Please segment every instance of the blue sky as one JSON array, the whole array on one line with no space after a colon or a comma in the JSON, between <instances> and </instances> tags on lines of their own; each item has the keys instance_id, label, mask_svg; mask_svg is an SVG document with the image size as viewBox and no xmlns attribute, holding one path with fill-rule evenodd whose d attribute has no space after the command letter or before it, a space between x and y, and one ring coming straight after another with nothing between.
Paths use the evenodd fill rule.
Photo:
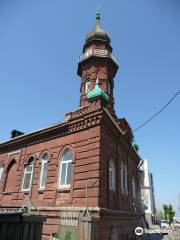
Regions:
<instances>
[{"instance_id":1,"label":"blue sky","mask_svg":"<svg viewBox=\"0 0 180 240\"><path fill-rule=\"evenodd\" d=\"M133 129L139 125L152 115L174 95L180 88L180 30L179 26L180 20L180 0L151 0L147 1L141 0L122 0L106 1L93 0L89 1L79 0L75 1L51 0L1 0L0 5L0 97L1 109L0 142L10 138L10 130L15 129L27 132L52 124L63 119L65 113L76 109L79 105L80 78L76 75L78 57L81 53L85 38L85 34L94 27L96 7L101 4L101 24L110 36L112 41L113 52L121 65L115 80L115 106L118 117L126 117ZM135 133L136 140L140 146L140 153L142 157L149 160L150 169L154 176L156 199L158 207L165 203L172 203L177 210L180 178L180 143L179 139L180 127L180 116L179 112L180 96L179 95L170 106L148 125Z\"/></svg>"}]
</instances>

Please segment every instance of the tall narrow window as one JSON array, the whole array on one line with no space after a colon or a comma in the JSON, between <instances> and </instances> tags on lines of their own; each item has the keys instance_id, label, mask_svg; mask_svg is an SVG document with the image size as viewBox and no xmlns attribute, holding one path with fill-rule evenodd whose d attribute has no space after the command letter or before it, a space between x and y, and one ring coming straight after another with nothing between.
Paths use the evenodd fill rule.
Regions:
<instances>
[{"instance_id":1,"label":"tall narrow window","mask_svg":"<svg viewBox=\"0 0 180 240\"><path fill-rule=\"evenodd\" d=\"M72 170L72 154L70 150L68 148L64 153L61 160L60 167L60 171L59 186L63 188L65 187L69 187L70 186Z\"/></svg>"},{"instance_id":2,"label":"tall narrow window","mask_svg":"<svg viewBox=\"0 0 180 240\"><path fill-rule=\"evenodd\" d=\"M0 183L2 181L3 173L4 168L2 167L4 166L0 165Z\"/></svg>"},{"instance_id":3,"label":"tall narrow window","mask_svg":"<svg viewBox=\"0 0 180 240\"><path fill-rule=\"evenodd\" d=\"M132 196L134 200L136 197L136 191L135 180L133 176L132 181Z\"/></svg>"},{"instance_id":4,"label":"tall narrow window","mask_svg":"<svg viewBox=\"0 0 180 240\"><path fill-rule=\"evenodd\" d=\"M128 172L127 167L128 166L124 165L124 184L125 194L128 194Z\"/></svg>"},{"instance_id":5,"label":"tall narrow window","mask_svg":"<svg viewBox=\"0 0 180 240\"><path fill-rule=\"evenodd\" d=\"M85 93L87 94L90 90L90 84L91 84L90 80L87 80L85 84Z\"/></svg>"},{"instance_id":6,"label":"tall narrow window","mask_svg":"<svg viewBox=\"0 0 180 240\"><path fill-rule=\"evenodd\" d=\"M40 181L40 185L39 185L41 189L44 189L46 185L46 182L48 170L48 155L49 154L45 153L42 158L41 161L41 166Z\"/></svg>"},{"instance_id":7,"label":"tall narrow window","mask_svg":"<svg viewBox=\"0 0 180 240\"><path fill-rule=\"evenodd\" d=\"M121 190L123 194L124 192L124 165L122 161L121 163Z\"/></svg>"},{"instance_id":8,"label":"tall narrow window","mask_svg":"<svg viewBox=\"0 0 180 240\"><path fill-rule=\"evenodd\" d=\"M7 167L6 172L5 182L4 187L4 192L14 192L16 187L15 184L16 186L17 170L17 165L15 159L11 160Z\"/></svg>"},{"instance_id":9,"label":"tall narrow window","mask_svg":"<svg viewBox=\"0 0 180 240\"><path fill-rule=\"evenodd\" d=\"M109 165L109 189L115 191L115 169L114 164L112 160L110 160Z\"/></svg>"},{"instance_id":10,"label":"tall narrow window","mask_svg":"<svg viewBox=\"0 0 180 240\"><path fill-rule=\"evenodd\" d=\"M29 191L31 187L32 181L33 170L34 164L34 159L32 156L29 161L29 164L25 167L24 172L22 187L22 190L25 191Z\"/></svg>"}]
</instances>

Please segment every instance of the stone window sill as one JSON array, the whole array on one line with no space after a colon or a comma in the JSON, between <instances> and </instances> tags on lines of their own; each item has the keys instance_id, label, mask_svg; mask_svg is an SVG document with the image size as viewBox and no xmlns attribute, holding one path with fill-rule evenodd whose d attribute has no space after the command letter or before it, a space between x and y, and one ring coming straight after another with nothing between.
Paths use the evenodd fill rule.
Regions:
<instances>
[{"instance_id":1,"label":"stone window sill","mask_svg":"<svg viewBox=\"0 0 180 240\"><path fill-rule=\"evenodd\" d=\"M115 190L111 189L109 189L109 191L111 194L115 194L117 192Z\"/></svg>"},{"instance_id":2,"label":"stone window sill","mask_svg":"<svg viewBox=\"0 0 180 240\"><path fill-rule=\"evenodd\" d=\"M40 192L40 194L44 193L45 189L46 188L42 189L41 188L37 190L39 194Z\"/></svg>"},{"instance_id":3,"label":"stone window sill","mask_svg":"<svg viewBox=\"0 0 180 240\"><path fill-rule=\"evenodd\" d=\"M70 188L59 188L58 187L57 192L62 193L69 193L70 192Z\"/></svg>"},{"instance_id":4,"label":"stone window sill","mask_svg":"<svg viewBox=\"0 0 180 240\"><path fill-rule=\"evenodd\" d=\"M12 195L12 193L10 192L3 192L3 195Z\"/></svg>"},{"instance_id":5,"label":"stone window sill","mask_svg":"<svg viewBox=\"0 0 180 240\"><path fill-rule=\"evenodd\" d=\"M28 191L21 191L26 195L27 195L31 192Z\"/></svg>"}]
</instances>

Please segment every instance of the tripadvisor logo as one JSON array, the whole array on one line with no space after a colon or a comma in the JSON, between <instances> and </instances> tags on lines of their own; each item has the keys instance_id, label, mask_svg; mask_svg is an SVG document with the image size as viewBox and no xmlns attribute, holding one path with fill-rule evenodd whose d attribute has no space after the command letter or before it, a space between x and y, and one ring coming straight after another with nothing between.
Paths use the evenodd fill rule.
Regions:
<instances>
[{"instance_id":1,"label":"tripadvisor logo","mask_svg":"<svg viewBox=\"0 0 180 240\"><path fill-rule=\"evenodd\" d=\"M139 236L143 235L144 232L142 227L136 227L135 232L136 235Z\"/></svg>"}]
</instances>

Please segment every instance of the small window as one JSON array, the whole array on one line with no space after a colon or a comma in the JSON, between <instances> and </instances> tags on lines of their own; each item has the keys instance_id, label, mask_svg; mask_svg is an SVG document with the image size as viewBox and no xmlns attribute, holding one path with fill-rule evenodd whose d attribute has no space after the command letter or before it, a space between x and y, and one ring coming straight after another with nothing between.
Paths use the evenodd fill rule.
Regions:
<instances>
[{"instance_id":1,"label":"small window","mask_svg":"<svg viewBox=\"0 0 180 240\"><path fill-rule=\"evenodd\" d=\"M124 165L124 186L125 194L128 194L128 172L127 167L128 166Z\"/></svg>"},{"instance_id":2,"label":"small window","mask_svg":"<svg viewBox=\"0 0 180 240\"><path fill-rule=\"evenodd\" d=\"M135 180L133 176L132 181L132 196L134 200L136 197L136 191Z\"/></svg>"},{"instance_id":3,"label":"small window","mask_svg":"<svg viewBox=\"0 0 180 240\"><path fill-rule=\"evenodd\" d=\"M87 80L85 84L85 94L86 94L90 91L90 87L91 83L90 80Z\"/></svg>"},{"instance_id":4,"label":"small window","mask_svg":"<svg viewBox=\"0 0 180 240\"><path fill-rule=\"evenodd\" d=\"M41 161L41 166L40 181L40 188L43 189L45 188L46 184L48 169L48 155L49 154L45 153L42 158Z\"/></svg>"},{"instance_id":5,"label":"small window","mask_svg":"<svg viewBox=\"0 0 180 240\"><path fill-rule=\"evenodd\" d=\"M121 190L123 194L124 192L124 165L122 161L121 163Z\"/></svg>"},{"instance_id":6,"label":"small window","mask_svg":"<svg viewBox=\"0 0 180 240\"><path fill-rule=\"evenodd\" d=\"M111 81L108 81L108 93L111 94Z\"/></svg>"},{"instance_id":7,"label":"small window","mask_svg":"<svg viewBox=\"0 0 180 240\"><path fill-rule=\"evenodd\" d=\"M25 167L24 172L23 180L22 189L24 191L29 191L31 187L32 181L33 170L34 164L34 158L31 158L29 164Z\"/></svg>"},{"instance_id":8,"label":"small window","mask_svg":"<svg viewBox=\"0 0 180 240\"><path fill-rule=\"evenodd\" d=\"M70 150L65 150L65 151L62 157L60 165L60 171L59 186L63 188L64 187L68 187L70 186L72 170L72 154Z\"/></svg>"},{"instance_id":9,"label":"small window","mask_svg":"<svg viewBox=\"0 0 180 240\"><path fill-rule=\"evenodd\" d=\"M0 183L2 181L3 173L4 169L3 166L0 165Z\"/></svg>"},{"instance_id":10,"label":"small window","mask_svg":"<svg viewBox=\"0 0 180 240\"><path fill-rule=\"evenodd\" d=\"M115 191L115 169L113 161L111 160L109 164L109 189Z\"/></svg>"}]
</instances>

